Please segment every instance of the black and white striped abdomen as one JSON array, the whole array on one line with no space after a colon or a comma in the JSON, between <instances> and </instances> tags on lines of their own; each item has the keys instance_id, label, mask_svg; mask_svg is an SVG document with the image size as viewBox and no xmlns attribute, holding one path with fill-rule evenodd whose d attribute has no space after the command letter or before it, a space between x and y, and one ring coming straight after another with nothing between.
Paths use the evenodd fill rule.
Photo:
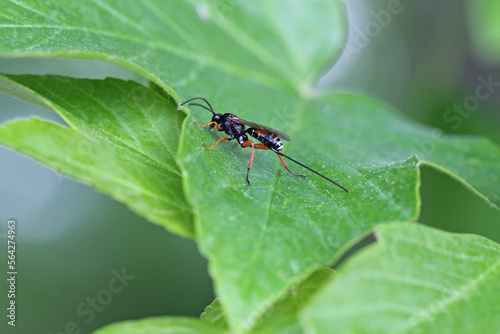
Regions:
<instances>
[{"instance_id":1,"label":"black and white striped abdomen","mask_svg":"<svg viewBox=\"0 0 500 334\"><path fill-rule=\"evenodd\" d=\"M251 136L258 140L267 147L273 150L277 151L281 151L283 147L283 145L280 138L279 138L277 134L270 132L268 132L262 129L249 128L246 132Z\"/></svg>"}]
</instances>

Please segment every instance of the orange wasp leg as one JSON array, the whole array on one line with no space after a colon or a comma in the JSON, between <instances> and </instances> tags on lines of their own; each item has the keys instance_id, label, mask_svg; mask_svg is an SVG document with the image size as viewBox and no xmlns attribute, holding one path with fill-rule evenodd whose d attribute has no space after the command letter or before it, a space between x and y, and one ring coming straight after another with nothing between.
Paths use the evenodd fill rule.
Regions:
<instances>
[{"instance_id":1,"label":"orange wasp leg","mask_svg":"<svg viewBox=\"0 0 500 334\"><path fill-rule=\"evenodd\" d=\"M277 154L284 168L290 173L295 176L304 178L305 180L306 176L305 175L301 175L293 173L288 167L284 160L283 159L279 154Z\"/></svg>"},{"instance_id":2,"label":"orange wasp leg","mask_svg":"<svg viewBox=\"0 0 500 334\"><path fill-rule=\"evenodd\" d=\"M228 141L229 141L229 139L225 137L221 137L213 146L207 147L204 143L203 145L205 149L210 149L214 148L219 144L221 140Z\"/></svg>"},{"instance_id":3,"label":"orange wasp leg","mask_svg":"<svg viewBox=\"0 0 500 334\"><path fill-rule=\"evenodd\" d=\"M209 123L204 125L199 125L195 122L193 122L196 126L201 128L203 127L216 125L215 126L219 132L220 130L218 123L217 123L213 121Z\"/></svg>"},{"instance_id":4,"label":"orange wasp leg","mask_svg":"<svg viewBox=\"0 0 500 334\"><path fill-rule=\"evenodd\" d=\"M247 168L247 172L246 177L247 185L250 186L249 175L250 170L253 163L254 153L254 149L257 149L268 150L269 148L265 146L265 145L261 143L255 144L251 140L247 140L241 145L243 149L249 146L253 147L252 148L251 153L249 161Z\"/></svg>"}]
</instances>

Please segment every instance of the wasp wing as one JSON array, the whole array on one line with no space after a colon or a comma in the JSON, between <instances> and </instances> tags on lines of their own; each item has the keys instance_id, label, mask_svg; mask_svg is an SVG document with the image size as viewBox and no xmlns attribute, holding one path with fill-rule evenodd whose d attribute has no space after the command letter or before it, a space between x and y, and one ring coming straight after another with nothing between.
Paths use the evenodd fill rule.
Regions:
<instances>
[{"instance_id":1,"label":"wasp wing","mask_svg":"<svg viewBox=\"0 0 500 334\"><path fill-rule=\"evenodd\" d=\"M260 124L251 122L238 118L231 117L230 120L238 124L244 125L257 129L261 130L270 134L274 134L281 138L285 140L290 141L290 137L286 134L278 130L276 130Z\"/></svg>"}]
</instances>

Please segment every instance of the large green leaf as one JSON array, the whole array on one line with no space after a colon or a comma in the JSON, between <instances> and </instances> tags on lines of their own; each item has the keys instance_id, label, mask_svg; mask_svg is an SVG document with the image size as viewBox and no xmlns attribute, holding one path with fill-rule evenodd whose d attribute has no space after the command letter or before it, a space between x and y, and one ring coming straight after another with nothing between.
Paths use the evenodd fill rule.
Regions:
<instances>
[{"instance_id":1,"label":"large green leaf","mask_svg":"<svg viewBox=\"0 0 500 334\"><path fill-rule=\"evenodd\" d=\"M214 95L221 86L230 84L228 74L241 80L253 82L272 87L292 84L307 93L317 76L331 61L332 52L340 53L340 45L346 32L342 27L345 22L339 1L311 1L306 5L297 0L290 1L285 5L264 0L240 2L184 1L162 1L158 0L137 2L117 0L82 2L76 1L22 1L0 0L0 32L3 41L0 45L0 54L4 56L47 56L100 59L114 62L129 68L157 83L173 96L178 96L170 87L175 87L176 92L195 92ZM323 34L328 43L322 44L309 37L317 32L318 24L325 23L328 28ZM308 20L310 13L315 13L315 21ZM302 23L290 20L292 15ZM209 87L208 82L217 84Z\"/></svg>"},{"instance_id":2,"label":"large green leaf","mask_svg":"<svg viewBox=\"0 0 500 334\"><path fill-rule=\"evenodd\" d=\"M180 129L184 115L176 110L176 106L156 93L134 82L111 79L102 81L49 76L0 76L0 91L10 94L55 111L70 125L71 129L49 122L34 119L10 123L0 128L0 142L27 154L67 175L83 181L125 203L133 210L150 220L182 235L192 236L194 232L191 212L184 198L181 185L181 174L175 162Z\"/></svg>"},{"instance_id":3,"label":"large green leaf","mask_svg":"<svg viewBox=\"0 0 500 334\"><path fill-rule=\"evenodd\" d=\"M243 118L277 128L290 134L292 138L284 152L341 183L350 190L349 194L307 171L308 180L296 178L283 171L272 152L257 152L251 174L252 187L248 188L244 180L249 152L227 143L211 151L204 150L201 145L214 143L221 135L194 126L189 118L184 121L177 160L182 169L185 195L194 212L197 240L208 258L217 293L226 309L227 320L233 329L250 328L266 310L285 294L288 287L300 281L321 264L331 263L337 252L376 224L384 222L415 220L418 216L419 164L426 163L443 170L458 179L493 205L500 206L500 150L488 141L480 138L445 137L399 117L384 104L358 96L334 94L317 95L313 84L325 66L339 54L346 31L345 16L340 1L274 2L261 0L232 3L223 7L219 2L144 1L138 2L115 1L65 2L63 7L56 2L3 2L0 11L2 19L0 54L7 56L56 56L96 58L115 62L134 70L155 82L178 101L177 92L186 99L197 95L209 98L217 112L234 112ZM211 116L205 109L193 107L194 121L208 124ZM300 167L290 163L290 168L299 174Z\"/></svg>"},{"instance_id":4,"label":"large green leaf","mask_svg":"<svg viewBox=\"0 0 500 334\"><path fill-rule=\"evenodd\" d=\"M361 333L365 334L386 333L449 333L460 334L479 333L492 334L500 332L500 297L498 291L500 279L500 246L482 237L469 235L454 235L415 224L407 225L394 224L378 228L375 233L378 242L361 251L339 268L339 272L323 291L322 290L302 314L302 320L308 333L331 333L333 328L335 333Z\"/></svg>"},{"instance_id":5,"label":"large green leaf","mask_svg":"<svg viewBox=\"0 0 500 334\"><path fill-rule=\"evenodd\" d=\"M226 148L209 151L203 149L200 144L213 142L217 137L188 124L181 142L180 157L187 172L187 195L199 215L197 231L201 243L212 261L212 274L219 287L218 292L227 308L229 320L245 318L250 322L291 284L319 263L331 263L334 253L341 247L378 223L402 220L415 220L418 215L419 198L417 193L419 181L418 163L427 163L442 169L469 185L473 184L497 204L500 178L500 150L485 139L449 136L434 140L432 130L411 123L388 112L388 107L362 97L343 95L329 95L297 103L297 110L290 104L291 96L281 101L294 116L295 124L290 126L293 140L285 151L292 156L333 177L350 190L348 194L312 174L308 182L291 176L279 167L279 163L271 152L258 152L252 171L253 186L248 188L244 181L245 167L248 154L231 145L220 145ZM272 99L277 99L279 94L275 93ZM297 172L298 166L290 166Z\"/></svg>"}]
</instances>

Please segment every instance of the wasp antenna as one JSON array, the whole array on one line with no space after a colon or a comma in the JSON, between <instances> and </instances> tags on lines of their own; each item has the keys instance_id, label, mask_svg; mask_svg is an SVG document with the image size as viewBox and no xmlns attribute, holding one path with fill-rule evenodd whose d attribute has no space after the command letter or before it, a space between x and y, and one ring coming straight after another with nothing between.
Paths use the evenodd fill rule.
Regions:
<instances>
[{"instance_id":1,"label":"wasp antenna","mask_svg":"<svg viewBox=\"0 0 500 334\"><path fill-rule=\"evenodd\" d=\"M181 105L182 106L187 103L194 100L202 100L210 107L208 108L202 105L193 103L193 105L196 105L202 107L207 110L211 112L214 116L215 114L215 113L212 107L208 101L205 98L201 97L195 97L183 102Z\"/></svg>"},{"instance_id":2,"label":"wasp antenna","mask_svg":"<svg viewBox=\"0 0 500 334\"><path fill-rule=\"evenodd\" d=\"M201 107L211 112L212 112L212 110L205 106L201 104L197 103L189 103L190 106L196 106Z\"/></svg>"},{"instance_id":3,"label":"wasp antenna","mask_svg":"<svg viewBox=\"0 0 500 334\"><path fill-rule=\"evenodd\" d=\"M303 164L284 154L278 151L274 150L272 150L276 153L303 167L316 174L329 181L334 184L348 193L349 193L349 190L348 190L334 181L318 172Z\"/></svg>"}]
</instances>

